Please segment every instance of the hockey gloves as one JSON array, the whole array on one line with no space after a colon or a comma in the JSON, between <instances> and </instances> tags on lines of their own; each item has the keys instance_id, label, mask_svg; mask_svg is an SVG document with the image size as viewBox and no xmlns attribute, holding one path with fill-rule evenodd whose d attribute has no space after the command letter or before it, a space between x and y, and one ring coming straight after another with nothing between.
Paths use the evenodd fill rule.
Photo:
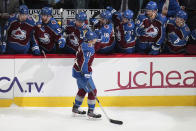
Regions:
<instances>
[{"instance_id":1,"label":"hockey gloves","mask_svg":"<svg viewBox=\"0 0 196 131\"><path fill-rule=\"evenodd\" d=\"M60 38L58 41L59 48L64 48L66 43L66 42L65 38Z\"/></svg>"},{"instance_id":2,"label":"hockey gloves","mask_svg":"<svg viewBox=\"0 0 196 131\"><path fill-rule=\"evenodd\" d=\"M40 55L40 50L38 46L36 45L32 47L33 56L34 55Z\"/></svg>"}]
</instances>

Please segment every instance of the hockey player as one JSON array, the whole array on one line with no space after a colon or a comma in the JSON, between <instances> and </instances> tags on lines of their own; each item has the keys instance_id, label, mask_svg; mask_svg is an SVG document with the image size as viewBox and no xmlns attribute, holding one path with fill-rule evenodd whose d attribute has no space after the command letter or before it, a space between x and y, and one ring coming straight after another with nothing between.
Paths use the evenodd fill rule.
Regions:
<instances>
[{"instance_id":1,"label":"hockey player","mask_svg":"<svg viewBox=\"0 0 196 131\"><path fill-rule=\"evenodd\" d=\"M178 0L159 0L158 6L158 10L160 14L164 14L162 15L169 17L167 18L171 17L175 17L177 13L180 9L180 4L179 6Z\"/></svg>"},{"instance_id":2,"label":"hockey player","mask_svg":"<svg viewBox=\"0 0 196 131\"><path fill-rule=\"evenodd\" d=\"M41 24L41 28L40 29L37 25L36 27L34 35L36 41L40 47L40 48L42 51L42 52L51 54L56 53L56 49L58 45L60 49L61 48L65 48L64 47L66 43L65 39L62 35L62 31L60 27L56 21L52 16L52 8L48 7L43 7L41 11L41 17L42 23L39 22L38 24Z\"/></svg>"},{"instance_id":3,"label":"hockey player","mask_svg":"<svg viewBox=\"0 0 196 131\"><path fill-rule=\"evenodd\" d=\"M34 39L32 34L34 30L35 23L32 18L28 16L28 7L25 5L21 5L19 8L19 14L15 14L9 18L4 28L3 40L3 44L1 45L2 53L4 53L6 47L6 53L11 54L24 54L28 53L30 48L32 48L32 50L33 54L38 55L40 54L40 52L39 48Z\"/></svg>"},{"instance_id":4,"label":"hockey player","mask_svg":"<svg viewBox=\"0 0 196 131\"><path fill-rule=\"evenodd\" d=\"M135 51L135 47L136 39L134 31L135 25L132 19L134 14L131 10L127 9L129 10L124 11L122 15L121 14L120 12L116 12L112 7L107 7L106 9L110 11L113 15L112 16L112 20L114 24L116 40L117 42L117 52L126 53L134 53Z\"/></svg>"},{"instance_id":5,"label":"hockey player","mask_svg":"<svg viewBox=\"0 0 196 131\"><path fill-rule=\"evenodd\" d=\"M75 20L76 21L72 21L68 23L67 27L65 27L64 32L65 32L67 36L66 43L67 43L65 48L65 52L68 53L73 53L75 54L77 50L79 45L82 43L86 32L90 29L86 23L85 23L87 20L87 16L85 12L81 12L77 14L76 13Z\"/></svg>"},{"instance_id":6,"label":"hockey player","mask_svg":"<svg viewBox=\"0 0 196 131\"><path fill-rule=\"evenodd\" d=\"M99 20L95 19L97 18L92 18L90 19L90 23L92 24L96 34L97 34L99 39L101 40L100 43L104 44L102 45L106 45L108 46L103 46L103 48L100 48L98 52L99 53L110 53L114 52L115 43L114 34L113 24L111 23L112 15L110 11L107 10L105 11L100 14L101 19Z\"/></svg>"},{"instance_id":7,"label":"hockey player","mask_svg":"<svg viewBox=\"0 0 196 131\"><path fill-rule=\"evenodd\" d=\"M137 19L136 23L136 27L135 31L138 38L136 46L137 50L137 52L142 53L155 55L160 54L160 49L165 37L165 24L167 19L163 16L157 12L157 6L156 2L151 1L147 3L146 7L146 11L144 14L140 14Z\"/></svg>"},{"instance_id":8,"label":"hockey player","mask_svg":"<svg viewBox=\"0 0 196 131\"><path fill-rule=\"evenodd\" d=\"M177 13L176 18L173 18L169 19L166 27L167 35L167 40L165 50L166 53L170 53L174 54L181 53L186 53L185 51L188 39L191 34L191 32L185 22L186 22L187 18L188 18L187 13L181 10Z\"/></svg>"},{"instance_id":9,"label":"hockey player","mask_svg":"<svg viewBox=\"0 0 196 131\"><path fill-rule=\"evenodd\" d=\"M94 111L96 100L95 101L95 96L97 93L97 91L92 78L92 70L91 66L94 58L95 49L94 51L94 45L96 42L97 37L95 33L91 31L88 31L85 36L84 42L82 42L80 46L79 46L76 54L75 63L73 67L73 71L72 75L77 81L78 88L78 92L75 98L75 104L73 105L72 112L75 114L86 114L86 111L83 111L79 109L79 108L83 102L84 96L85 98L86 93L88 93L88 109L87 116L91 118L100 118L101 116L101 114L95 114Z\"/></svg>"}]
</instances>

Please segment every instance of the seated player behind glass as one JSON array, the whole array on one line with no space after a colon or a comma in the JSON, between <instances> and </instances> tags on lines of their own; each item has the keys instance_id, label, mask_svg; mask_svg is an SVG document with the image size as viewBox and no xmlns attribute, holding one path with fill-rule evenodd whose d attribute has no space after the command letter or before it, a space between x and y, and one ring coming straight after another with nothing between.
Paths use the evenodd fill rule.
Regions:
<instances>
[{"instance_id":1,"label":"seated player behind glass","mask_svg":"<svg viewBox=\"0 0 196 131\"><path fill-rule=\"evenodd\" d=\"M187 22L186 21L188 17L187 13L181 10L177 13L177 14L175 18L171 18L169 19L166 27L167 37L167 41L165 47L165 52L168 53L177 54L182 53L186 53L186 49L187 43L191 34L191 32L185 22Z\"/></svg>"},{"instance_id":2,"label":"seated player behind glass","mask_svg":"<svg viewBox=\"0 0 196 131\"><path fill-rule=\"evenodd\" d=\"M94 29L96 34L98 35L98 39L102 40L100 41L103 45L107 45L108 46L103 46L103 47L99 49L98 53L110 53L114 52L114 48L116 43L114 37L114 30L113 25L111 19L112 21L112 15L110 11L106 10L107 11L103 11L100 15L101 19L99 20L95 18L91 18L90 21L91 25L92 23L93 29Z\"/></svg>"},{"instance_id":3,"label":"seated player behind glass","mask_svg":"<svg viewBox=\"0 0 196 131\"><path fill-rule=\"evenodd\" d=\"M76 13L75 20L76 21L73 21L69 22L67 26L65 27L63 32L67 33L66 34L66 43L67 43L65 48L65 52L68 53L73 53L75 54L77 50L79 45L82 43L86 32L90 29L86 23L87 19L87 16L85 12L81 12L77 14Z\"/></svg>"},{"instance_id":4,"label":"seated player behind glass","mask_svg":"<svg viewBox=\"0 0 196 131\"><path fill-rule=\"evenodd\" d=\"M106 7L106 9L110 11L112 14L112 19L114 26L117 45L117 52L126 53L134 53L135 51L135 47L136 39L134 31L135 25L134 21L132 20L134 13L130 10L128 9L121 13L116 11L111 7Z\"/></svg>"},{"instance_id":5,"label":"seated player behind glass","mask_svg":"<svg viewBox=\"0 0 196 131\"><path fill-rule=\"evenodd\" d=\"M39 25L35 27L35 30L34 37L36 41L40 47L40 51L41 49L43 53L47 53L52 54L56 53L57 45L60 48L64 48L64 47L66 43L65 39L62 34L62 31L60 27L56 21L52 16L52 8L48 7L45 7L41 9L41 20L36 24ZM41 27L38 26L41 25Z\"/></svg>"},{"instance_id":6,"label":"seated player behind glass","mask_svg":"<svg viewBox=\"0 0 196 131\"><path fill-rule=\"evenodd\" d=\"M31 16L30 18L28 14L29 12L28 7L25 5L21 5L19 8L19 13L17 14L13 14L8 20L4 28L3 34L2 43L0 46L1 52L4 53L6 52L8 54L25 54L30 53L30 48L32 49L32 53L39 56L40 52L39 48L33 36L34 29L35 23Z\"/></svg>"},{"instance_id":7,"label":"seated player behind glass","mask_svg":"<svg viewBox=\"0 0 196 131\"><path fill-rule=\"evenodd\" d=\"M165 25L167 20L166 17L158 13L157 6L156 2L151 1L147 3L146 7L146 11L144 14L140 14L137 19L136 21L136 25L135 32L138 39L137 38L136 45L136 49L138 53L145 54L157 55L160 54L160 50L162 45L165 38Z\"/></svg>"},{"instance_id":8,"label":"seated player behind glass","mask_svg":"<svg viewBox=\"0 0 196 131\"><path fill-rule=\"evenodd\" d=\"M82 104L86 93L88 93L88 99L87 101L88 105L88 109L87 116L91 118L101 118L101 114L98 114L94 113L95 106L96 102L95 95L96 97L97 91L95 85L92 78L92 65L94 58L95 51L94 46L96 42L97 36L93 31L88 31L85 36L85 39L78 48L76 55L75 62L75 63L72 70L72 76L76 79L78 88L78 92L75 98L75 102L73 106L72 111L74 115L85 115L87 111L81 110L79 108Z\"/></svg>"}]
</instances>

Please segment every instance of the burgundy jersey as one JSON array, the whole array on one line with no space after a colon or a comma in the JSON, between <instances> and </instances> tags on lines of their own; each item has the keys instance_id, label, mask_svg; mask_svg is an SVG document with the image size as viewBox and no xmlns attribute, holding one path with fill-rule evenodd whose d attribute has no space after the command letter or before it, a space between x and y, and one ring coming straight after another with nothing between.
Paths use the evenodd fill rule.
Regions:
<instances>
[{"instance_id":1,"label":"burgundy jersey","mask_svg":"<svg viewBox=\"0 0 196 131\"><path fill-rule=\"evenodd\" d=\"M20 22L18 18L18 15L17 14L10 17L10 18L6 24L4 29L7 31L6 35L3 36L6 38L4 38L7 42L12 43L18 44L19 45L26 46L30 41L32 37L31 37L33 30L35 24L31 17L27 18L27 20L23 22Z\"/></svg>"},{"instance_id":2,"label":"burgundy jersey","mask_svg":"<svg viewBox=\"0 0 196 131\"><path fill-rule=\"evenodd\" d=\"M76 51L83 41L84 37L86 33L89 29L89 27L84 23L82 27L78 27L76 26L74 21L71 21L65 29L65 33L67 34L66 45Z\"/></svg>"},{"instance_id":3,"label":"burgundy jersey","mask_svg":"<svg viewBox=\"0 0 196 131\"><path fill-rule=\"evenodd\" d=\"M51 18L49 22L46 24L43 23L41 28L36 27L35 30L34 36L36 41L41 48L48 52L52 51L56 49L56 44L61 37L61 29L54 18Z\"/></svg>"},{"instance_id":4,"label":"burgundy jersey","mask_svg":"<svg viewBox=\"0 0 196 131\"><path fill-rule=\"evenodd\" d=\"M175 22L175 19L171 19L173 18L169 19L168 24L167 22L166 32L167 30L167 35L168 39L167 40L167 44L172 52L178 52L185 49L185 48L187 44L187 42L191 33L189 28L185 23L184 26L180 27L177 26ZM174 37L171 36L173 35Z\"/></svg>"},{"instance_id":5,"label":"burgundy jersey","mask_svg":"<svg viewBox=\"0 0 196 131\"><path fill-rule=\"evenodd\" d=\"M162 16L161 14L157 14L156 18L154 20L150 20L146 15L147 14L142 14L138 16L136 24L136 34L138 37L140 43L153 43L157 45L161 45L163 43L165 36L165 29L166 17ZM142 33L141 31L142 29Z\"/></svg>"}]
</instances>

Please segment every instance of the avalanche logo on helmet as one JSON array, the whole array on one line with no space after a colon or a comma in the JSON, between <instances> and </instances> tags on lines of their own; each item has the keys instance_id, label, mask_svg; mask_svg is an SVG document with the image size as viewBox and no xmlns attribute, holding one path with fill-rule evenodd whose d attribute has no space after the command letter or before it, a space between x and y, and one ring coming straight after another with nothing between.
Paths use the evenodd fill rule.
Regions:
<instances>
[{"instance_id":1,"label":"avalanche logo on helmet","mask_svg":"<svg viewBox=\"0 0 196 131\"><path fill-rule=\"evenodd\" d=\"M11 35L14 39L25 40L26 38L26 31L25 30L21 30L19 26L17 29L12 31L11 34Z\"/></svg>"}]
</instances>

